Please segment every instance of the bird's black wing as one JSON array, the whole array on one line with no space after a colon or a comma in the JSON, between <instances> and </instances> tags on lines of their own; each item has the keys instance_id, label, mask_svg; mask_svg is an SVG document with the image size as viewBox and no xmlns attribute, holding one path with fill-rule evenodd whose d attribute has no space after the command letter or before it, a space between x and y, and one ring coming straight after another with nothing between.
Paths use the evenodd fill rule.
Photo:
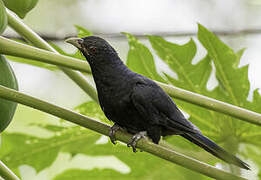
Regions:
<instances>
[{"instance_id":1,"label":"bird's black wing","mask_svg":"<svg viewBox=\"0 0 261 180\"><path fill-rule=\"evenodd\" d=\"M199 131L192 123L188 121L177 107L176 105L168 95L157 85L153 82L149 81L145 81L143 82L139 82L135 85L131 94L131 98L134 105L138 111L143 117L150 125L159 125L167 129L169 135L174 134L181 134L184 132L194 132L194 133Z\"/></svg>"},{"instance_id":2,"label":"bird's black wing","mask_svg":"<svg viewBox=\"0 0 261 180\"><path fill-rule=\"evenodd\" d=\"M203 135L197 127L187 120L179 109L169 96L158 86L152 83L138 83L134 88L132 94L132 100L134 105L139 112L148 122L149 126L157 125L165 128L165 130L160 134L164 136L165 135L178 134L180 135L209 152L215 156L229 163L234 164L240 167L245 169L249 169L249 165L245 163L241 160L235 156L227 152L222 148L209 139ZM156 135L152 134L152 141L155 136ZM152 133L157 133L158 129ZM158 142L159 138L155 141Z\"/></svg>"}]
</instances>

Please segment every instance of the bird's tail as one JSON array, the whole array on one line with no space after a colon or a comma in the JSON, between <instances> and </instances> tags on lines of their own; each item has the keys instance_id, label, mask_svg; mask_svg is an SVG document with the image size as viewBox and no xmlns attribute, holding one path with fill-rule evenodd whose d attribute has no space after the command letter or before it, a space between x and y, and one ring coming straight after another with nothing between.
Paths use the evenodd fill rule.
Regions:
<instances>
[{"instance_id":1,"label":"bird's tail","mask_svg":"<svg viewBox=\"0 0 261 180\"><path fill-rule=\"evenodd\" d=\"M206 137L199 133L186 133L181 135L182 136L190 141L195 144L199 146L207 151L213 155L226 162L248 170L250 170L250 169L249 165L241 160L235 156L227 152L222 148L212 141Z\"/></svg>"}]
</instances>

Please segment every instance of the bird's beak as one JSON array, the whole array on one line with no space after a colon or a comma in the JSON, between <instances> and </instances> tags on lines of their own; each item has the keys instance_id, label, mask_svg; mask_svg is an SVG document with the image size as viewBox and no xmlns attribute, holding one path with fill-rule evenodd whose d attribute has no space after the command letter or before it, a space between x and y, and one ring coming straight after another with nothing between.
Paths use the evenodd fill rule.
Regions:
<instances>
[{"instance_id":1,"label":"bird's beak","mask_svg":"<svg viewBox=\"0 0 261 180\"><path fill-rule=\"evenodd\" d=\"M83 39L79 38L69 38L64 41L68 43L69 43L78 48L79 49L83 48L82 47L83 41Z\"/></svg>"}]
</instances>

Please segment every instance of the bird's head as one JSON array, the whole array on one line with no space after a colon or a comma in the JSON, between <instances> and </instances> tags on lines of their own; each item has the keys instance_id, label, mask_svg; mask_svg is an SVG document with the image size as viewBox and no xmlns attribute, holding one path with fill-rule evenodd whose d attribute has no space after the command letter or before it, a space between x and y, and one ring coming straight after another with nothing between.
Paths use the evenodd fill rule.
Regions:
<instances>
[{"instance_id":1,"label":"bird's head","mask_svg":"<svg viewBox=\"0 0 261 180\"><path fill-rule=\"evenodd\" d=\"M70 38L65 41L73 45L80 50L90 64L94 64L92 63L98 64L113 63L111 62L118 58L114 58L119 56L117 54L117 53L114 49L108 42L103 39L99 37L93 36L87 36L89 37L81 38Z\"/></svg>"}]
</instances>

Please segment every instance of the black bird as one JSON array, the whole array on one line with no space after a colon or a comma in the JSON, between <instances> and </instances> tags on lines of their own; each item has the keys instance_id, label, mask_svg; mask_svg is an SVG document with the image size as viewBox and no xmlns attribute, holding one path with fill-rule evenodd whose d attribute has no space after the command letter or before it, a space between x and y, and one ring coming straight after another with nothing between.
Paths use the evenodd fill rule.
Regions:
<instances>
[{"instance_id":1,"label":"black bird","mask_svg":"<svg viewBox=\"0 0 261 180\"><path fill-rule=\"evenodd\" d=\"M229 153L202 134L198 128L185 118L174 102L155 82L148 78L132 71L126 66L125 66L112 46L102 38L94 36L89 36L84 38L71 38L65 41L70 43L78 48L89 62L97 89L100 106L107 118L115 123L112 127L109 135L113 144L115 144L115 139L114 134L120 127L126 130L130 133L135 134L128 145L133 147L134 152L136 151L135 147L138 140L146 135L157 145L160 140L161 136L175 135L179 135L183 137L224 161L235 165L245 169L250 169L248 164L245 163L235 156Z\"/></svg>"}]
</instances>

